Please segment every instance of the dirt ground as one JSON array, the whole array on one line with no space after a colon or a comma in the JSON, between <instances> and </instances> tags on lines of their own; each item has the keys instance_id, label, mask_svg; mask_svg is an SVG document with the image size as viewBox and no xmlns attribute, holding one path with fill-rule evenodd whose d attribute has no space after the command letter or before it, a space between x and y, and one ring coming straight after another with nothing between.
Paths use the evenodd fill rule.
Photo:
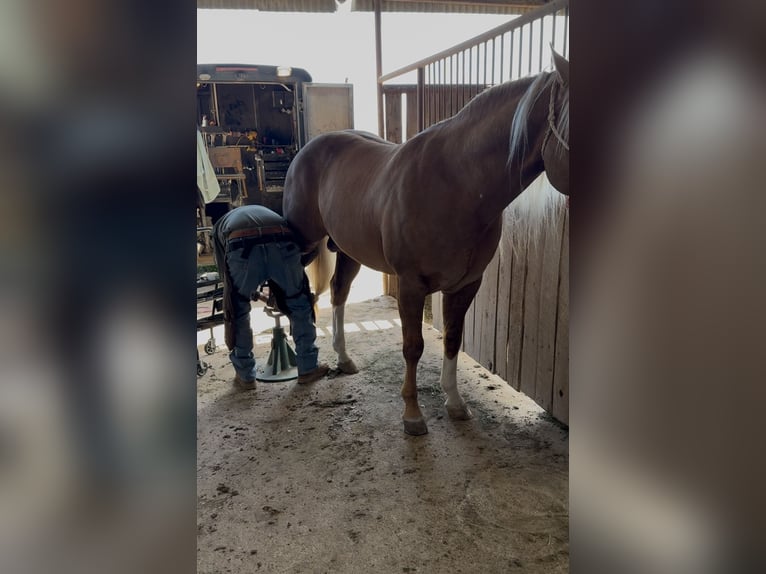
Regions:
<instances>
[{"instance_id":1,"label":"dirt ground","mask_svg":"<svg viewBox=\"0 0 766 574\"><path fill-rule=\"evenodd\" d=\"M359 374L331 376L306 387L291 382L259 383L255 391L237 392L231 383L234 374L224 348L203 357L211 367L198 381L198 573L279 573L555 573L568 571L568 432L552 421L540 408L462 353L458 365L458 385L474 414L473 421L455 422L447 417L439 384L442 346L440 333L424 325L425 351L419 367L419 397L430 433L422 437L404 435L401 420L403 405L399 392L403 373L402 338L395 301L387 296L347 306L347 349L360 369ZM320 359L336 365L329 336L330 310L323 309L318 320ZM268 337L257 338L256 359L264 363L269 351ZM256 332L265 324L259 319Z\"/></svg>"}]
</instances>

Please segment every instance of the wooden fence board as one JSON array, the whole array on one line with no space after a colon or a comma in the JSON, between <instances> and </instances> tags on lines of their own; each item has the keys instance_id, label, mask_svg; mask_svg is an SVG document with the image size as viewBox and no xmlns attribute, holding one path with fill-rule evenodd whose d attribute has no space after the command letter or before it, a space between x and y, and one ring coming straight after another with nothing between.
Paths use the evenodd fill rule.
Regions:
<instances>
[{"instance_id":1,"label":"wooden fence board","mask_svg":"<svg viewBox=\"0 0 766 574\"><path fill-rule=\"evenodd\" d=\"M498 274L497 309L496 341L495 358L496 363L495 366L497 374L506 381L509 381L507 368L509 315L510 311L511 288L512 250L509 249L505 250L497 249L500 254Z\"/></svg>"},{"instance_id":2,"label":"wooden fence board","mask_svg":"<svg viewBox=\"0 0 766 574\"><path fill-rule=\"evenodd\" d=\"M553 213L551 224L546 226L544 231L545 239L542 254L542 265L540 289L540 305L537 342L538 346L535 391L531 398L546 411L550 411L552 406L558 300L558 290L562 236L564 220L564 209L558 209Z\"/></svg>"},{"instance_id":3,"label":"wooden fence board","mask_svg":"<svg viewBox=\"0 0 766 574\"><path fill-rule=\"evenodd\" d=\"M398 276L394 275L388 275L388 294L398 300L399 292L399 285Z\"/></svg>"},{"instance_id":4,"label":"wooden fence board","mask_svg":"<svg viewBox=\"0 0 766 574\"><path fill-rule=\"evenodd\" d=\"M406 139L408 140L418 133L417 116L417 92L411 90L406 93Z\"/></svg>"},{"instance_id":5,"label":"wooden fence board","mask_svg":"<svg viewBox=\"0 0 766 574\"><path fill-rule=\"evenodd\" d=\"M486 308L488 295L487 291L489 282L486 276L486 268L482 280L482 284L475 297L473 303L474 311L473 324L473 348L469 354L479 363L481 363L481 351L482 335L484 320L484 312Z\"/></svg>"},{"instance_id":6,"label":"wooden fence board","mask_svg":"<svg viewBox=\"0 0 766 574\"><path fill-rule=\"evenodd\" d=\"M508 376L507 381L516 389L520 391L522 346L523 339L524 303L526 276L527 272L527 251L525 247L520 247L514 251L512 262L509 311L509 327L507 361L507 370Z\"/></svg>"},{"instance_id":7,"label":"wooden fence board","mask_svg":"<svg viewBox=\"0 0 766 574\"><path fill-rule=\"evenodd\" d=\"M474 333L475 312L476 304L476 300L474 297L474 300L470 306L465 316L465 320L463 334L463 351L475 358Z\"/></svg>"},{"instance_id":8,"label":"wooden fence board","mask_svg":"<svg viewBox=\"0 0 766 574\"><path fill-rule=\"evenodd\" d=\"M569 210L565 209L563 226L560 271L560 279L558 287L558 309L553 391L552 416L567 425L569 421L569 283Z\"/></svg>"},{"instance_id":9,"label":"wooden fence board","mask_svg":"<svg viewBox=\"0 0 766 574\"><path fill-rule=\"evenodd\" d=\"M541 236L537 241L530 240L528 247L528 266L525 284L521 362L520 391L530 397L534 397L536 380L539 324L540 302L540 290L542 267L542 255L545 237Z\"/></svg>"},{"instance_id":10,"label":"wooden fence board","mask_svg":"<svg viewBox=\"0 0 766 574\"><path fill-rule=\"evenodd\" d=\"M485 296L482 301L481 315L482 321L479 338L480 338L479 361L482 366L492 372L496 372L495 364L496 346L497 339L496 334L497 306L499 255L497 252L485 270L482 288L485 292Z\"/></svg>"},{"instance_id":11,"label":"wooden fence board","mask_svg":"<svg viewBox=\"0 0 766 574\"><path fill-rule=\"evenodd\" d=\"M402 143L402 122L401 103L402 101L401 94L388 93L385 97L385 129L386 135L385 139L394 143Z\"/></svg>"}]
</instances>

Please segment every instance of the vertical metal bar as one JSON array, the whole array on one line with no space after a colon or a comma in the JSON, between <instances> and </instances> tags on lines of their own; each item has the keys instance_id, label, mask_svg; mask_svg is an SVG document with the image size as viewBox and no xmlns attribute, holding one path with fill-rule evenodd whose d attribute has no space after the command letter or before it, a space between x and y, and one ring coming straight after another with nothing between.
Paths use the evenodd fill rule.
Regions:
<instances>
[{"instance_id":1,"label":"vertical metal bar","mask_svg":"<svg viewBox=\"0 0 766 574\"><path fill-rule=\"evenodd\" d=\"M500 83L504 82L504 73L505 67L504 69L505 51L505 33L500 36Z\"/></svg>"},{"instance_id":2,"label":"vertical metal bar","mask_svg":"<svg viewBox=\"0 0 766 574\"><path fill-rule=\"evenodd\" d=\"M462 69L461 74L461 94L460 103L461 107L465 105L466 97L466 87L468 83L466 79L466 65L465 60L466 52L464 49L461 53L461 59L462 61L461 65Z\"/></svg>"},{"instance_id":3,"label":"vertical metal bar","mask_svg":"<svg viewBox=\"0 0 766 574\"><path fill-rule=\"evenodd\" d=\"M515 59L514 58L515 35L515 31L511 31L510 36L509 45L510 49L509 53L510 75L510 80L514 80L516 77L514 74Z\"/></svg>"},{"instance_id":4,"label":"vertical metal bar","mask_svg":"<svg viewBox=\"0 0 766 574\"><path fill-rule=\"evenodd\" d=\"M454 100L455 104L456 112L460 110L461 108L458 90L460 83L459 75L460 77L459 55L456 54L454 60L454 71L453 78L454 78L452 90L454 94Z\"/></svg>"},{"instance_id":5,"label":"vertical metal bar","mask_svg":"<svg viewBox=\"0 0 766 574\"><path fill-rule=\"evenodd\" d=\"M448 82L447 86L449 107L448 111L450 116L455 115L454 88L454 68L455 56L453 55L449 57L448 63L449 61L448 67L449 71L448 78Z\"/></svg>"},{"instance_id":6,"label":"vertical metal bar","mask_svg":"<svg viewBox=\"0 0 766 574\"><path fill-rule=\"evenodd\" d=\"M428 66L424 64L423 71L423 127L424 129L430 125L428 122L428 99L429 95L428 86Z\"/></svg>"},{"instance_id":7,"label":"vertical metal bar","mask_svg":"<svg viewBox=\"0 0 766 574\"><path fill-rule=\"evenodd\" d=\"M478 45L476 46L475 67L475 80L473 84L474 88L471 98L475 97L479 92L480 78L480 49Z\"/></svg>"},{"instance_id":8,"label":"vertical metal bar","mask_svg":"<svg viewBox=\"0 0 766 574\"><path fill-rule=\"evenodd\" d=\"M449 116L447 108L446 94L447 96L446 87L446 73L447 63L445 58L441 62L441 85L442 115L441 120Z\"/></svg>"},{"instance_id":9,"label":"vertical metal bar","mask_svg":"<svg viewBox=\"0 0 766 574\"><path fill-rule=\"evenodd\" d=\"M444 118L444 113L443 90L443 78L444 74L443 65L443 60L440 60L437 64L439 89L438 96L438 109L439 111L438 118L440 122Z\"/></svg>"},{"instance_id":10,"label":"vertical metal bar","mask_svg":"<svg viewBox=\"0 0 766 574\"><path fill-rule=\"evenodd\" d=\"M558 17L556 12L553 13L552 32L552 44L555 50L556 48L557 50L556 33L556 26Z\"/></svg>"},{"instance_id":11,"label":"vertical metal bar","mask_svg":"<svg viewBox=\"0 0 766 574\"><path fill-rule=\"evenodd\" d=\"M426 66L426 82L425 86L426 90L425 109L425 127L432 125L431 118L431 99L432 95L431 84L431 66L430 64Z\"/></svg>"},{"instance_id":12,"label":"vertical metal bar","mask_svg":"<svg viewBox=\"0 0 766 574\"><path fill-rule=\"evenodd\" d=\"M445 117L450 117L451 115L449 104L448 72L449 65L446 57L443 61L444 62L443 79L443 89L444 107Z\"/></svg>"},{"instance_id":13,"label":"vertical metal bar","mask_svg":"<svg viewBox=\"0 0 766 574\"><path fill-rule=\"evenodd\" d=\"M568 59L569 51L568 41L569 21L569 8L567 7L565 11L564 33L563 48L563 55Z\"/></svg>"},{"instance_id":14,"label":"vertical metal bar","mask_svg":"<svg viewBox=\"0 0 766 574\"><path fill-rule=\"evenodd\" d=\"M425 101L425 85L424 68L420 66L417 71L417 118L418 132L422 131L425 127L425 117L424 113Z\"/></svg>"},{"instance_id":15,"label":"vertical metal bar","mask_svg":"<svg viewBox=\"0 0 766 574\"><path fill-rule=\"evenodd\" d=\"M492 64L491 68L492 72L491 78L491 82L494 86L495 82L495 78L496 58L495 59L496 51L496 38L493 38L492 43Z\"/></svg>"},{"instance_id":16,"label":"vertical metal bar","mask_svg":"<svg viewBox=\"0 0 766 574\"><path fill-rule=\"evenodd\" d=\"M435 64L436 68L436 84L437 88L436 97L436 110L437 114L436 117L437 121L443 120L442 99L442 91L441 87L442 77L442 70L441 61L437 61Z\"/></svg>"},{"instance_id":17,"label":"vertical metal bar","mask_svg":"<svg viewBox=\"0 0 766 574\"><path fill-rule=\"evenodd\" d=\"M539 55L539 59L538 68L537 72L540 72L544 68L543 61L544 32L544 17L539 19L540 27Z\"/></svg>"},{"instance_id":18,"label":"vertical metal bar","mask_svg":"<svg viewBox=\"0 0 766 574\"><path fill-rule=\"evenodd\" d=\"M436 64L436 122L441 121L444 117L444 111L442 108L442 100L443 96L442 91L442 64L439 60Z\"/></svg>"},{"instance_id":19,"label":"vertical metal bar","mask_svg":"<svg viewBox=\"0 0 766 574\"><path fill-rule=\"evenodd\" d=\"M487 86L487 71L488 49L488 43L484 41L483 67L483 83L482 81L483 86Z\"/></svg>"},{"instance_id":20,"label":"vertical metal bar","mask_svg":"<svg viewBox=\"0 0 766 574\"><path fill-rule=\"evenodd\" d=\"M438 112L438 72L436 63L431 63L431 91L432 95L431 112L431 125L439 121Z\"/></svg>"},{"instance_id":21,"label":"vertical metal bar","mask_svg":"<svg viewBox=\"0 0 766 574\"><path fill-rule=\"evenodd\" d=\"M468 59L469 84L468 91L468 99L466 102L470 100L473 89L472 87L473 77L473 47L469 48Z\"/></svg>"},{"instance_id":22,"label":"vertical metal bar","mask_svg":"<svg viewBox=\"0 0 766 574\"><path fill-rule=\"evenodd\" d=\"M527 25L529 41L528 52L528 60L527 75L531 75L532 71L532 64L533 42L533 29L531 23Z\"/></svg>"},{"instance_id":23,"label":"vertical metal bar","mask_svg":"<svg viewBox=\"0 0 766 574\"><path fill-rule=\"evenodd\" d=\"M376 53L376 69L377 91L378 123L379 137L385 138L384 129L383 89L381 79L382 74L382 52L381 29L381 0L373 0L374 12L375 39Z\"/></svg>"}]
</instances>

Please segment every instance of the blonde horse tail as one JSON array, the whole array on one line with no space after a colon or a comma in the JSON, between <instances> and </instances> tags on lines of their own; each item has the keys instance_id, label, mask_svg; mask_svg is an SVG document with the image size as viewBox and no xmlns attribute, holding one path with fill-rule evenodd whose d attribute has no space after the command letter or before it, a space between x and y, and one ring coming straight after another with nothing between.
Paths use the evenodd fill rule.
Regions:
<instances>
[{"instance_id":1,"label":"blonde horse tail","mask_svg":"<svg viewBox=\"0 0 766 574\"><path fill-rule=\"evenodd\" d=\"M503 235L500 248L509 255L512 249L515 256L520 256L528 250L530 246L536 247L540 245L545 227L552 221L558 219L561 210L565 209L566 198L551 185L544 172L529 185L505 210L503 214Z\"/></svg>"},{"instance_id":2,"label":"blonde horse tail","mask_svg":"<svg viewBox=\"0 0 766 574\"><path fill-rule=\"evenodd\" d=\"M327 246L327 238L323 238L316 247L316 256L306 269L312 291L315 295L315 301L318 300L319 296L328 291L330 285L330 281L334 271L335 261L335 254L330 251Z\"/></svg>"}]
</instances>

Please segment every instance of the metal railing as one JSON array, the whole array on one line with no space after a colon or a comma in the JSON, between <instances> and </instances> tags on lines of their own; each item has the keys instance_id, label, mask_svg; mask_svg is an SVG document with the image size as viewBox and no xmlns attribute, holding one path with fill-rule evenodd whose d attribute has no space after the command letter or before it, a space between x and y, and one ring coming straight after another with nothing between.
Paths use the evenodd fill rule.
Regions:
<instances>
[{"instance_id":1,"label":"metal railing","mask_svg":"<svg viewBox=\"0 0 766 574\"><path fill-rule=\"evenodd\" d=\"M408 125L405 133L413 134L458 112L471 98L492 85L538 73L551 63L549 44L559 53L568 58L569 50L569 0L555 0L537 9L524 14L504 24L437 54L378 77L378 91L388 99L399 98L399 102L386 103L386 115L381 106L379 119L382 126L384 117L386 134L380 134L395 142L402 132L401 95L416 89L417 98L407 97L408 106L415 103L417 114L408 109L407 115L412 122L417 117L417 129ZM416 83L403 86L403 79L416 74ZM398 80L396 88L384 84L394 79Z\"/></svg>"}]
</instances>

